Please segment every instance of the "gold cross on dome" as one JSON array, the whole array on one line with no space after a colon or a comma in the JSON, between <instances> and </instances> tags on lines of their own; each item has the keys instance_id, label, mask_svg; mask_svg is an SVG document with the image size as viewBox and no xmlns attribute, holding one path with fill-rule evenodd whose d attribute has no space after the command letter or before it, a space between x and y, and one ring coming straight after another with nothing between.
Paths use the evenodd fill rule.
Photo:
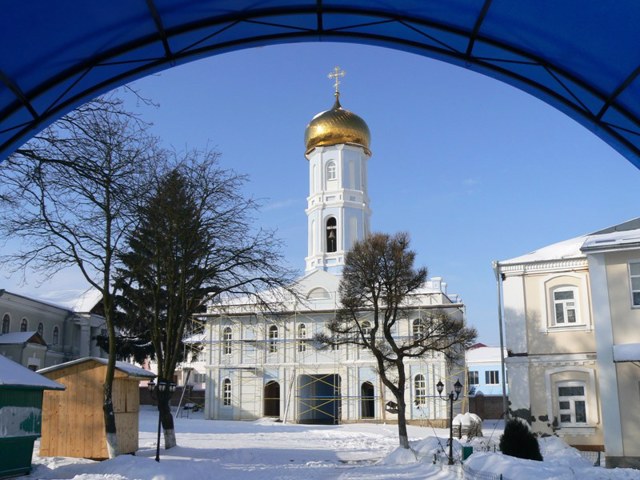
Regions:
<instances>
[{"instance_id":1,"label":"gold cross on dome","mask_svg":"<svg viewBox=\"0 0 640 480\"><path fill-rule=\"evenodd\" d=\"M346 72L343 70L341 70L339 66L336 66L331 73L328 74L328 78L333 79L335 79L334 88L335 86L335 94L339 96L339 93L340 77L344 77Z\"/></svg>"}]
</instances>

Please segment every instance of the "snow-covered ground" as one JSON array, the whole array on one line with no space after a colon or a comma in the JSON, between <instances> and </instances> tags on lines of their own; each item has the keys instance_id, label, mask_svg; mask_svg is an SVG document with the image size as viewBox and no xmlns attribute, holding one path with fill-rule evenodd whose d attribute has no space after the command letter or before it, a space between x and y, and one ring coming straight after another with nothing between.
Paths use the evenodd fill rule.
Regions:
<instances>
[{"instance_id":1,"label":"snow-covered ground","mask_svg":"<svg viewBox=\"0 0 640 480\"><path fill-rule=\"evenodd\" d=\"M122 480L131 479L183 480L220 479L263 479L274 480L297 479L311 480L322 479L417 479L440 480L472 477L473 472L482 471L482 480L498 479L501 472L506 480L569 480L619 480L640 479L640 471L628 469L608 469L594 467L577 452L556 438L541 439L541 448L545 462L520 460L495 453L476 452L465 461L466 474L458 467L450 468L439 463L433 464L434 455L441 457L449 431L416 426L408 427L413 451L397 449L397 429L395 425L361 424L330 426L283 424L267 420L251 422L205 421L198 414L176 419L178 446L168 451L161 449L161 462L155 463L157 414L151 407L142 407L140 419L140 449L135 456L127 455L101 462L68 458L38 457L36 448L33 461L34 469L28 479ZM486 438L474 441L475 446L483 445L491 449L497 443L502 432L493 425L485 423L483 432ZM454 455L459 457L462 444L454 443Z\"/></svg>"}]
</instances>

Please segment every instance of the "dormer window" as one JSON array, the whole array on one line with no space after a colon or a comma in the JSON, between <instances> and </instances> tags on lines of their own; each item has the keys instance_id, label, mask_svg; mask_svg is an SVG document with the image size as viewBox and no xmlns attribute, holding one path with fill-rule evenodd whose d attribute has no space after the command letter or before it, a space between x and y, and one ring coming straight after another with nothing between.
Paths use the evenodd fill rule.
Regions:
<instances>
[{"instance_id":1,"label":"dormer window","mask_svg":"<svg viewBox=\"0 0 640 480\"><path fill-rule=\"evenodd\" d=\"M337 223L335 217L330 217L326 223L326 237L327 253L332 253L337 251Z\"/></svg>"}]
</instances>

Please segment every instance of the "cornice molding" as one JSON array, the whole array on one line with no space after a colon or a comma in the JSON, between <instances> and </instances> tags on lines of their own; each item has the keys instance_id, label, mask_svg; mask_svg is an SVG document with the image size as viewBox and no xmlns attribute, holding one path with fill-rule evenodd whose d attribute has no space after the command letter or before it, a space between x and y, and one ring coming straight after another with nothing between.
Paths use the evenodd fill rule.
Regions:
<instances>
[{"instance_id":1,"label":"cornice molding","mask_svg":"<svg viewBox=\"0 0 640 480\"><path fill-rule=\"evenodd\" d=\"M507 275L533 273L549 271L557 271L583 269L588 269L588 262L586 258L578 258L562 260L554 260L507 265L501 264L499 266L499 271Z\"/></svg>"}]
</instances>

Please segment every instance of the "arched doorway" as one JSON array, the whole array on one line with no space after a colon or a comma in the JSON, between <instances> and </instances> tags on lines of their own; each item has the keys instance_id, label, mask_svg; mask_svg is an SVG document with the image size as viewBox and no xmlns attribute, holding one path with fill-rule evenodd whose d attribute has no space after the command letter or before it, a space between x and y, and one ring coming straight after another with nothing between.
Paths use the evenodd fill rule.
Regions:
<instances>
[{"instance_id":1,"label":"arched doorway","mask_svg":"<svg viewBox=\"0 0 640 480\"><path fill-rule=\"evenodd\" d=\"M278 382L274 381L269 381L264 388L264 417L280 417L280 386Z\"/></svg>"},{"instance_id":2,"label":"arched doorway","mask_svg":"<svg viewBox=\"0 0 640 480\"><path fill-rule=\"evenodd\" d=\"M375 406L374 391L374 387L372 383L367 381L361 384L361 418L368 419L375 418Z\"/></svg>"},{"instance_id":3,"label":"arched doorway","mask_svg":"<svg viewBox=\"0 0 640 480\"><path fill-rule=\"evenodd\" d=\"M298 388L297 392L297 419L298 423L309 424L336 424L340 423L341 413L341 377L337 374L321 374L319 375L299 375L297 384Z\"/></svg>"}]
</instances>

